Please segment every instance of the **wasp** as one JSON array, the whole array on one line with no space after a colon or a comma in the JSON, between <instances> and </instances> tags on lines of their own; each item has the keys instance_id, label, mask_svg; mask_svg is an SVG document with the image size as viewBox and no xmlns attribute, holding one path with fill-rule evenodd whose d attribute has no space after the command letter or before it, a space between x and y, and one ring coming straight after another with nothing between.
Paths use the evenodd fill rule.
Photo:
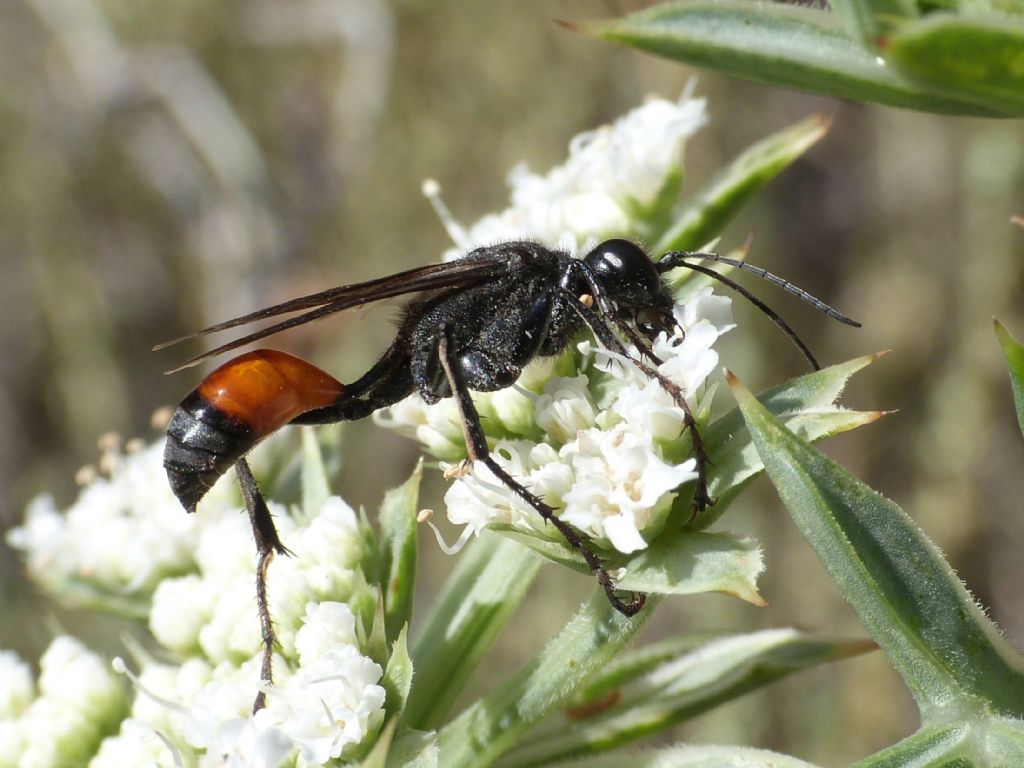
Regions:
<instances>
[{"instance_id":1,"label":"wasp","mask_svg":"<svg viewBox=\"0 0 1024 768\"><path fill-rule=\"evenodd\" d=\"M275 553L287 553L245 458L253 447L286 424L324 424L361 419L416 393L429 405L453 396L459 410L469 460L483 462L500 481L538 512L588 564L615 609L630 617L643 608L644 594L622 594L583 534L556 516L555 511L497 463L492 456L471 393L500 390L512 385L532 359L559 354L583 331L588 331L608 350L627 358L671 396L683 413L697 467L693 504L695 514L714 502L707 492L707 457L692 410L679 387L659 373L651 344L659 333L675 331L674 300L664 275L680 267L708 275L744 296L770 317L794 342L815 369L819 367L811 352L784 320L749 290L700 261L724 263L771 281L840 323L860 325L790 282L754 265L711 253L668 252L655 262L636 242L610 238L581 258L528 241L513 241L477 248L460 260L416 268L366 282L341 286L287 301L158 345L155 349L251 323L292 315L186 361L169 374L271 335L344 310L395 297L416 294L405 307L393 342L374 365L355 381L345 385L311 363L284 352L261 348L235 357L209 374L179 405L168 425L164 464L172 490L189 513L221 476L234 466L252 526L258 552L257 599L264 645L262 679L272 683L271 656L275 637L266 598L267 567Z\"/></svg>"}]
</instances>

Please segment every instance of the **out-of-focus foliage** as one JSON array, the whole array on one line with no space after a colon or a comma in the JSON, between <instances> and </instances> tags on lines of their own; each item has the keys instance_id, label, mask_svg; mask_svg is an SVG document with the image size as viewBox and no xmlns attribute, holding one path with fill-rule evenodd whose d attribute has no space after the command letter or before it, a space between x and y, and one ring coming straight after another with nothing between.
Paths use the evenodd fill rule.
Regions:
<instances>
[{"instance_id":1,"label":"out-of-focus foliage","mask_svg":"<svg viewBox=\"0 0 1024 768\"><path fill-rule=\"evenodd\" d=\"M1024 112L1024 67L1020 64L1024 42L1024 4L1017 0L937 3L902 0L832 0L832 10L785 3L762 3L745 0L668 2L621 19L585 25L596 35L673 59L766 84L944 114L1020 117Z\"/></svg>"},{"instance_id":2,"label":"out-of-focus foliage","mask_svg":"<svg viewBox=\"0 0 1024 768\"><path fill-rule=\"evenodd\" d=\"M448 242L418 190L423 177L438 177L457 216L467 222L504 199L501 176L520 159L545 168L572 134L632 107L649 91L673 98L694 72L560 30L549 19L624 15L642 4L525 0L519 3L297 2L134 4L94 0L12 0L0 6L0 412L0 514L7 526L42 489L70 498L66 478L95 455L95 436L112 428L130 436L147 432L152 408L178 400L196 380L187 374L164 378L159 372L178 360L148 352L154 342L275 300L436 259ZM1024 639L1024 559L1019 557L1022 448L1001 352L989 329L991 315L1022 329L1022 232L1008 221L1024 210L1024 131L1018 123L944 118L801 95L704 75L698 85L712 107L712 125L687 148L687 186L692 191L752 142L816 111L832 115L831 135L766 189L722 247L733 247L755 230L751 260L787 276L866 323L861 333L833 327L788 298L768 297L827 364L887 347L895 350L849 392L847 403L898 408L900 413L827 448L868 484L902 501L1012 638ZM913 731L913 704L880 654L778 684L684 727L678 740L762 745L826 764L847 764ZM711 598L665 603L645 633L654 638L677 630L797 625L852 635L858 622L768 492L764 504L738 502L730 511L729 528L749 527L768 552L764 610ZM371 361L389 337L389 312L378 310L341 317L273 342L314 357L346 381ZM357 424L345 429L341 489L346 497L376 510L382 490L406 478L414 462L414 446ZM479 691L552 636L591 584L553 588L543 572L514 621L530 631L510 634L480 671ZM741 320L764 334L725 342L722 359L757 390L802 371L798 355L753 311ZM36 657L50 633L5 551L1 644ZM425 596L454 564L425 545Z\"/></svg>"}]
</instances>

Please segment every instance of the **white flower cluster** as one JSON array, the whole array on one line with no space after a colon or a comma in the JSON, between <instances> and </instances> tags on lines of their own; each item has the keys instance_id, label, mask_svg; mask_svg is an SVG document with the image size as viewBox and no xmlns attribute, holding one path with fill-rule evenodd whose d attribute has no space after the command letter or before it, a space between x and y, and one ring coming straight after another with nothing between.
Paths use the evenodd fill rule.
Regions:
<instances>
[{"instance_id":1,"label":"white flower cluster","mask_svg":"<svg viewBox=\"0 0 1024 768\"><path fill-rule=\"evenodd\" d=\"M382 668L360 652L354 615L344 602L309 603L295 638L296 665L279 656L275 658L275 686L265 688L268 704L255 715L250 715L260 663L255 657L239 666L226 661L215 664L197 657L177 666L147 660L136 682L140 690L129 717L122 722L119 734L104 741L89 767L102 768L153 763L171 768L182 755L201 768L225 766L274 768L281 765L316 766L342 756L347 748L359 744L378 730L383 720L384 689L379 685Z\"/></svg>"},{"instance_id":2,"label":"white flower cluster","mask_svg":"<svg viewBox=\"0 0 1024 768\"><path fill-rule=\"evenodd\" d=\"M576 136L570 141L568 161L543 175L534 174L524 162L514 167L507 176L513 205L500 212L484 216L467 230L449 221L449 231L458 247L445 253L445 260L461 257L471 247L514 239L532 239L572 251L584 250L586 244L610 235L621 235L635 230L635 223L650 213L664 187L679 175L685 141L707 123L705 99L691 98L688 90L678 102L654 98L611 123Z\"/></svg>"},{"instance_id":3,"label":"white flower cluster","mask_svg":"<svg viewBox=\"0 0 1024 768\"><path fill-rule=\"evenodd\" d=\"M156 640L181 663L164 663L137 652L137 691L129 718L125 683L115 680L119 713L86 732L87 719L111 711L91 698L111 698L110 668L89 654L102 673L93 672L88 686L73 683L85 673L65 670L60 701L77 700L82 724L65 739L51 727L64 722L50 704L58 675L46 673L53 649L44 656L39 698L31 703L31 681L14 660L0 655L0 743L16 745L3 734L28 738L40 711L52 722L40 730L55 751L72 742L83 751L76 760L15 760L11 765L174 766L183 757L200 766L320 765L374 735L383 721L382 668L363 654L360 639L368 634L346 602L372 606L376 599L362 572L363 536L355 511L339 498L331 497L309 519L268 502L282 537L295 557L275 557L268 582L268 597L280 644L274 667L277 685L267 689L267 705L255 718L249 714L259 689L261 640L254 595L256 554L249 522L231 483L221 483L204 501L196 515L187 515L170 491L162 465L162 442L127 455L109 449L104 459L109 475L87 485L74 505L62 515L48 498L32 503L25 524L8 535L11 544L24 551L31 573L59 598L80 600L85 593L109 605L148 608L149 626Z\"/></svg>"},{"instance_id":4,"label":"white flower cluster","mask_svg":"<svg viewBox=\"0 0 1024 768\"><path fill-rule=\"evenodd\" d=\"M591 355L569 353L559 360L540 360L529 366L515 387L473 398L494 446L495 461L600 545L628 553L643 549L662 526L678 487L696 477L694 460L675 461L667 448L682 436L683 413L664 390L625 360L610 361L607 353L596 349ZM459 248L445 254L450 259L473 247L503 240L529 238L580 254L600 237L631 234L658 203L662 191L678 177L684 142L706 122L705 101L685 96L677 103L654 98L613 123L573 138L567 162L540 177L521 165L511 171L512 206L483 218L467 230L456 223L438 198L436 184L424 186ZM719 335L733 327L729 299L713 295L708 287L694 294L675 312L682 334L658 337L654 346L662 374L680 386L695 410L700 389L718 362L713 346ZM469 474L455 481L445 497L450 521L465 526L457 547L490 523L509 525L545 536L556 535L527 503L511 492L480 463ZM414 396L378 415L377 422L414 436L437 458L454 463L466 456L458 411L451 398L429 407Z\"/></svg>"},{"instance_id":5,"label":"white flower cluster","mask_svg":"<svg viewBox=\"0 0 1024 768\"><path fill-rule=\"evenodd\" d=\"M600 544L626 554L645 548L648 540L659 532L679 486L697 477L693 458L675 464L666 454L666 447L679 440L684 428L683 414L663 388L626 360L594 348L595 361L585 372L571 378L552 377L544 384L542 393L532 399L536 424L542 431L541 440L497 440L494 449L495 461L556 510L560 516ZM712 346L719 336L732 328L729 300L704 287L674 312L682 333L659 336L652 347L661 361L659 372L680 386L695 409L701 408L695 396L719 360ZM508 489L481 462L475 462L470 473L454 481L445 497L450 521L466 526L464 537L496 522L547 536L555 535L530 506ZM606 400L599 408L595 392Z\"/></svg>"},{"instance_id":6,"label":"white flower cluster","mask_svg":"<svg viewBox=\"0 0 1024 768\"><path fill-rule=\"evenodd\" d=\"M29 667L12 652L0 652L0 768L49 768L53 766L85 765L102 737L116 727L128 708L127 687L98 656L90 652L76 640L67 636L58 636L40 659L40 673L37 691Z\"/></svg>"},{"instance_id":7,"label":"white flower cluster","mask_svg":"<svg viewBox=\"0 0 1024 768\"><path fill-rule=\"evenodd\" d=\"M100 465L107 472L89 481L71 507L62 513L49 495L38 497L29 505L24 523L8 532L7 543L24 553L29 572L35 581L68 601L123 599L150 593L164 576L191 570L202 527L238 510L230 483L218 483L205 500L202 515L186 515L171 491L162 465L163 441L124 456L117 441L105 437Z\"/></svg>"}]
</instances>

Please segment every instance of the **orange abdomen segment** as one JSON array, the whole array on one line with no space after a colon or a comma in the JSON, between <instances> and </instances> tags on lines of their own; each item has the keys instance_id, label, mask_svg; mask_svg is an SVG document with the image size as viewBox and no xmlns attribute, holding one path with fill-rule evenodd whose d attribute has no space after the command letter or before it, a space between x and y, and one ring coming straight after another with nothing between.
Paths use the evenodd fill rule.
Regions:
<instances>
[{"instance_id":1,"label":"orange abdomen segment","mask_svg":"<svg viewBox=\"0 0 1024 768\"><path fill-rule=\"evenodd\" d=\"M261 349L238 356L209 374L196 389L202 400L228 418L245 426L261 437L268 435L305 412L330 405L344 392L344 385L322 370L298 357L277 350Z\"/></svg>"}]
</instances>

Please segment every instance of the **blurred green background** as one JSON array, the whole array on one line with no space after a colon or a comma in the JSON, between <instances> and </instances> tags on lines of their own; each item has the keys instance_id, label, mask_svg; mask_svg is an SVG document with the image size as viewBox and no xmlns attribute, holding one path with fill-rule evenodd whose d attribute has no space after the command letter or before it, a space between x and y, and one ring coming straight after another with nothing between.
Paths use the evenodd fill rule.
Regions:
<instances>
[{"instance_id":1,"label":"blurred green background","mask_svg":"<svg viewBox=\"0 0 1024 768\"><path fill-rule=\"evenodd\" d=\"M644 6L639 2L389 2L369 0L131 3L118 0L5 0L0 10L0 529L16 524L31 497L49 491L65 506L75 498L74 471L97 458L96 439L107 431L155 439L149 415L194 387L198 374L161 375L183 352L150 353L153 343L284 298L433 261L450 243L419 189L424 177L438 178L452 211L465 223L506 204L505 171L522 159L539 171L563 160L568 139L637 105L650 93L675 99L695 72L570 33L552 21L613 16ZM815 111L832 116L832 133L770 186L730 229L723 248L756 234L751 260L786 276L865 324L860 332L831 323L786 295L755 285L827 363L886 348L892 353L855 379L845 401L857 407L899 410L875 425L829 442L824 449L916 517L1010 637L1024 642L1024 559L1020 555L1024 453L991 316L1024 337L1024 232L1008 220L1024 212L1024 127L1019 123L937 117L780 91L703 74L697 92L708 100L712 123L686 147L687 190L692 191L750 143ZM843 765L909 734L916 724L911 699L880 653L798 676L676 729L677 740L746 744L778 749L821 764ZM785 626L835 633L864 634L763 480L718 525L751 533L766 545L765 609L714 596L665 602L647 631L648 639L693 629ZM84 634L101 650L117 652L124 625L60 610L35 594L11 552L0 547L0 645L34 658L58 624ZM316 361L346 381L360 373L387 344L395 311L381 306L303 328L272 342ZM489 687L554 634L592 583L547 568L474 688ZM415 463L417 446L364 422L345 427L339 490L352 502L374 510L383 491L404 479ZM722 347L723 362L757 390L803 372L801 357L763 316L737 303L740 328ZM453 563L429 539L422 541L422 601L429 601ZM422 506L437 506L444 486L434 472Z\"/></svg>"}]
</instances>

